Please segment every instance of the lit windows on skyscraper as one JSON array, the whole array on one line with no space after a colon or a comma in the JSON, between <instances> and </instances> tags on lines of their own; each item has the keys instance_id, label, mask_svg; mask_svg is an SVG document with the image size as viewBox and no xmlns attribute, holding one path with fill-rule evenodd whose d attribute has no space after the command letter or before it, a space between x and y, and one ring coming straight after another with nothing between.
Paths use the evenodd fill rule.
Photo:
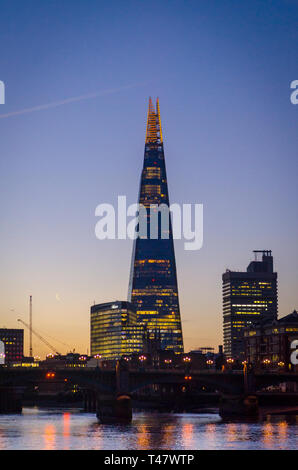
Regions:
<instances>
[{"instance_id":1,"label":"lit windows on skyscraper","mask_svg":"<svg viewBox=\"0 0 298 470\"><path fill-rule=\"evenodd\" d=\"M244 328L262 320L273 320L277 318L277 273L273 272L273 258L270 250L254 250L256 259L249 264L246 272L240 272L227 270L222 276L223 282L223 322L224 344L224 352L228 357L241 358L244 356L244 345L243 336ZM258 260L259 253L262 253L262 259Z\"/></svg>"},{"instance_id":2,"label":"lit windows on skyscraper","mask_svg":"<svg viewBox=\"0 0 298 470\"><path fill-rule=\"evenodd\" d=\"M95 305L91 307L91 355L95 355L99 354L104 359L118 359L124 355L141 352L143 348L144 327L141 323L137 322L137 315L134 306L128 302L116 301L117 302L106 303Z\"/></svg>"},{"instance_id":3,"label":"lit windows on skyscraper","mask_svg":"<svg viewBox=\"0 0 298 470\"><path fill-rule=\"evenodd\" d=\"M133 250L128 299L135 305L139 320L145 323L149 331L158 330L160 333L162 349L172 350L177 353L183 353L183 343L178 294L175 257L171 221L169 225L168 238L162 238L160 227L156 239L150 238L150 226L149 209L150 205L155 204L159 205L164 204L169 208L169 200L162 134L160 116L159 103L157 99L156 111L150 98L149 105L145 145L144 162L141 178L139 197L139 201L147 210L147 238L136 238Z\"/></svg>"}]
</instances>

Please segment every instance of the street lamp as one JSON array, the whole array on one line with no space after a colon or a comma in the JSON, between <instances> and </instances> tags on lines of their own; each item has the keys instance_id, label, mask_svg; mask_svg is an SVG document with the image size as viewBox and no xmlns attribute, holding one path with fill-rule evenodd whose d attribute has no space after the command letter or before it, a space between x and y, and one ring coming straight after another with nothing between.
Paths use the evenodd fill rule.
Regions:
<instances>
[{"instance_id":1,"label":"street lamp","mask_svg":"<svg viewBox=\"0 0 298 470\"><path fill-rule=\"evenodd\" d=\"M266 369L270 364L272 362L268 359L265 359L264 358L263 363Z\"/></svg>"},{"instance_id":2,"label":"street lamp","mask_svg":"<svg viewBox=\"0 0 298 470\"><path fill-rule=\"evenodd\" d=\"M187 356L186 355L183 359L184 362L187 363L191 362L191 358Z\"/></svg>"},{"instance_id":3,"label":"street lamp","mask_svg":"<svg viewBox=\"0 0 298 470\"><path fill-rule=\"evenodd\" d=\"M97 367L99 367L99 361L102 357L102 355L98 354L94 355L94 358L97 359Z\"/></svg>"},{"instance_id":4,"label":"street lamp","mask_svg":"<svg viewBox=\"0 0 298 470\"><path fill-rule=\"evenodd\" d=\"M83 355L79 357L79 361L83 362L82 363L86 361L87 358L85 357L87 356L83 356ZM85 367L86 364L81 364L83 365L79 365L79 367Z\"/></svg>"},{"instance_id":5,"label":"street lamp","mask_svg":"<svg viewBox=\"0 0 298 470\"><path fill-rule=\"evenodd\" d=\"M170 365L172 363L172 359L165 359L164 362L165 364Z\"/></svg>"}]
</instances>

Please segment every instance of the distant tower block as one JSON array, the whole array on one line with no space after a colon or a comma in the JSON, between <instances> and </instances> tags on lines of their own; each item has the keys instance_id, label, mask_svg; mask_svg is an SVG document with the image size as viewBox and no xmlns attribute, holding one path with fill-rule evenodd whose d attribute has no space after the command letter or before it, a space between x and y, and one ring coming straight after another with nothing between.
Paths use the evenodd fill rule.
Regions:
<instances>
[{"instance_id":1,"label":"distant tower block","mask_svg":"<svg viewBox=\"0 0 298 470\"><path fill-rule=\"evenodd\" d=\"M277 318L278 305L277 284L277 274L274 270L273 265L273 258L271 250L254 250L255 259L248 266L246 271L241 272L228 270L222 275L223 311L223 323L224 351L227 357L243 360L245 358L244 337L244 329L256 323L267 321L271 322Z\"/></svg>"}]
</instances>

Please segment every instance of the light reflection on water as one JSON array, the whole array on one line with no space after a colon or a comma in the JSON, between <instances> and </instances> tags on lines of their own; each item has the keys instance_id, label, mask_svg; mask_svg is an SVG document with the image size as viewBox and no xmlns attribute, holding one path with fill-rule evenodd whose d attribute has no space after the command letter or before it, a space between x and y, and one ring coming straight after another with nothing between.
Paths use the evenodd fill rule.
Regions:
<instances>
[{"instance_id":1,"label":"light reflection on water","mask_svg":"<svg viewBox=\"0 0 298 470\"><path fill-rule=\"evenodd\" d=\"M94 414L81 412L75 409L62 410L58 409L24 408L22 415L0 415L0 449L105 449L109 450L124 449L175 449L179 450L188 449L293 449L297 448L298 427L298 418L272 417L263 422L257 423L223 423L217 414L170 414L148 413L135 413L133 423L129 425L99 425Z\"/></svg>"}]
</instances>

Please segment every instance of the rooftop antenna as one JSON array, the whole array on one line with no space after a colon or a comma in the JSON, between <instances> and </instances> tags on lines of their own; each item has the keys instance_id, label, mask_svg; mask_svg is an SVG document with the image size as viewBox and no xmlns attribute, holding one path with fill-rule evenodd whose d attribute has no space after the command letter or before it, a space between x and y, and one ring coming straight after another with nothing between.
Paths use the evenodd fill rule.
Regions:
<instances>
[{"instance_id":1,"label":"rooftop antenna","mask_svg":"<svg viewBox=\"0 0 298 470\"><path fill-rule=\"evenodd\" d=\"M30 295L29 310L29 357L33 357L32 339L32 295Z\"/></svg>"}]
</instances>

